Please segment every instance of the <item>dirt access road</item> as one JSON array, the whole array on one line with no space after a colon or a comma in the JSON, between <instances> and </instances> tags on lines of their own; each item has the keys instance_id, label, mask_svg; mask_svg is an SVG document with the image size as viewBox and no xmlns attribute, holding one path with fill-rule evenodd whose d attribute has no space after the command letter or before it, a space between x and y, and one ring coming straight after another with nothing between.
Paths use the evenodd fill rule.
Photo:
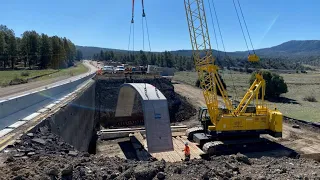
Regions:
<instances>
[{"instance_id":1,"label":"dirt access road","mask_svg":"<svg viewBox=\"0 0 320 180\"><path fill-rule=\"evenodd\" d=\"M271 140L279 143L286 147L294 150L299 153L313 156L320 157L320 130L315 129L311 129L304 127L297 128L293 128L291 124L284 122L283 125L283 138L273 138L270 136L266 137ZM205 101L201 89L195 87L190 85L184 84L180 82L175 82L174 85L175 91L181 95L187 98L190 102L192 104L197 108L199 106L205 106ZM195 122L190 122L187 124L195 124ZM196 118L195 118L190 121L196 121Z\"/></svg>"},{"instance_id":2,"label":"dirt access road","mask_svg":"<svg viewBox=\"0 0 320 180\"><path fill-rule=\"evenodd\" d=\"M17 96L45 88L45 87L50 86L61 84L69 81L74 80L84 75L82 74L72 77L67 77L63 76L51 79L44 80L40 81L31 82L29 83L11 86L0 88L0 100L2 100ZM86 61L82 62L89 70L89 71L85 73L91 73L96 71L97 70L97 66L96 62Z\"/></svg>"}]
</instances>

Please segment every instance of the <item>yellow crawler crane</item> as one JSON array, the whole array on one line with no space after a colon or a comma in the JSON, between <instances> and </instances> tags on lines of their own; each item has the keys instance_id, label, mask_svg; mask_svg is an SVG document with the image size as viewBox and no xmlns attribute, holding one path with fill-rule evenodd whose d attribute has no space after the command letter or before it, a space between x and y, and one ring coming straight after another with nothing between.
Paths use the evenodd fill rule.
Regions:
<instances>
[{"instance_id":1,"label":"yellow crawler crane","mask_svg":"<svg viewBox=\"0 0 320 180\"><path fill-rule=\"evenodd\" d=\"M225 153L230 149L229 147L253 143L254 144L260 140L260 134L269 134L275 137L282 137L282 113L275 109L270 110L264 102L265 88L266 84L260 72L256 74L256 79L246 93L241 101L235 104L230 100L227 92L223 85L218 73L218 67L215 62L212 52L203 0L184 0L186 14L189 30L191 43L193 51L193 56L196 69L207 107L199 107L199 119L203 127L196 127L187 130L188 138L199 144L206 153L213 154L220 154ZM224 102L224 108L219 107L217 91L221 91L221 96ZM249 54L248 59L251 63L259 61L259 57L255 54L251 55Z\"/></svg>"}]
</instances>

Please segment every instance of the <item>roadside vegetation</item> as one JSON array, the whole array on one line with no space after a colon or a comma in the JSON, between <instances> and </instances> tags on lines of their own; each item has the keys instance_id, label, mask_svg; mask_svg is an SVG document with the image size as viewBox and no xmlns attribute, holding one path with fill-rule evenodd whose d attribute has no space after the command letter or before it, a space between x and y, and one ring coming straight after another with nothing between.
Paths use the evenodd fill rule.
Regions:
<instances>
[{"instance_id":1,"label":"roadside vegetation","mask_svg":"<svg viewBox=\"0 0 320 180\"><path fill-rule=\"evenodd\" d=\"M76 48L72 41L64 37L53 36L51 37L45 34L39 34L35 31L25 31L20 37L16 37L16 35L13 30L4 25L0 25L0 68L3 70L10 69L14 70L27 69L31 70L48 69L61 69L73 66L75 61L82 59L82 53L76 50Z\"/></svg>"},{"instance_id":2,"label":"roadside vegetation","mask_svg":"<svg viewBox=\"0 0 320 180\"><path fill-rule=\"evenodd\" d=\"M0 71L0 86L3 87L11 85L21 84L26 83L32 81L46 80L47 79L61 77L69 77L78 75L84 73L88 71L87 67L80 63L78 63L78 64L72 67L65 69L57 70L53 69L37 70L18 70L4 71Z\"/></svg>"},{"instance_id":3,"label":"roadside vegetation","mask_svg":"<svg viewBox=\"0 0 320 180\"><path fill-rule=\"evenodd\" d=\"M316 101L320 99L320 75L319 71L308 71L308 73L279 73L279 75L283 77L284 82L287 84L287 88L288 92L284 93L279 96L278 101L273 100L268 102L270 107L276 107L285 115L294 118L311 121L320 122L320 111L318 110L320 106L320 102ZM238 97L235 99L240 99L245 93L249 86L251 75L250 73L228 70L226 69L222 71L221 70L220 74L227 86L228 92L232 97ZM196 82L198 77L196 72L185 71L175 72L174 80L186 83L194 86Z\"/></svg>"}]
</instances>

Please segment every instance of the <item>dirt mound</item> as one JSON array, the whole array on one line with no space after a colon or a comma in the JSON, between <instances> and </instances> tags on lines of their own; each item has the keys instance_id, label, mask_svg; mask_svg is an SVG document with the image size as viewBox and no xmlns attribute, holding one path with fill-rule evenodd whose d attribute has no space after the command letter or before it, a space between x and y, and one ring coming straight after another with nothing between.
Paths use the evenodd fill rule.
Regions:
<instances>
[{"instance_id":1,"label":"dirt mound","mask_svg":"<svg viewBox=\"0 0 320 180\"><path fill-rule=\"evenodd\" d=\"M172 179L176 180L181 179L261 179L315 179L320 178L319 163L313 161L301 159L280 158L278 159L266 157L259 159L249 159L251 163L247 164L237 159L237 155L229 156L214 157L210 160L194 160L187 162L170 163L163 161L147 161L149 162L127 160L119 158L110 158L97 156L83 157L72 157L65 155L61 156L55 155L47 155L41 156L37 155L27 159L21 158L10 160L2 167L0 167L0 178L5 179L71 179L135 179L139 180L164 179Z\"/></svg>"},{"instance_id":2,"label":"dirt mound","mask_svg":"<svg viewBox=\"0 0 320 180\"><path fill-rule=\"evenodd\" d=\"M104 179L141 179L145 180L152 179L248 179L315 179L320 179L320 163L312 160L302 159L293 159L285 157L279 158L268 157L254 158L250 158L241 154L213 157L209 160L192 160L188 162L180 162L172 163L150 159L150 161L142 161L128 160L116 157L111 158L75 151L73 147L64 142L58 137L50 132L47 127L40 127L37 131L25 135L16 143L12 147L5 149L4 153L0 154L0 179Z\"/></svg>"},{"instance_id":3,"label":"dirt mound","mask_svg":"<svg viewBox=\"0 0 320 180\"><path fill-rule=\"evenodd\" d=\"M123 125L119 119L115 120L115 112L119 90L121 85L124 83L147 83L151 84L159 89L164 95L167 99L168 103L170 118L172 122L178 122L186 120L195 115L196 111L192 105L187 102L185 98L179 95L174 92L174 87L168 79L162 78L156 78L154 79L115 79L101 80L97 80L96 85L96 116L104 127L116 126ZM133 125L143 125L143 114L141 101L137 94L135 98L133 113L133 117L131 117L131 121L133 118L139 124L130 124Z\"/></svg>"}]
</instances>

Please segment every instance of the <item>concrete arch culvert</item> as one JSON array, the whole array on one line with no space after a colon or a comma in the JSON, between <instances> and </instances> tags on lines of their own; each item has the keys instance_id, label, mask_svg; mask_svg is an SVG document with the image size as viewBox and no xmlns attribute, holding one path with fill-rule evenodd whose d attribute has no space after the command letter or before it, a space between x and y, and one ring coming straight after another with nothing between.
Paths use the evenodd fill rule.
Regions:
<instances>
[{"instance_id":1,"label":"concrete arch culvert","mask_svg":"<svg viewBox=\"0 0 320 180\"><path fill-rule=\"evenodd\" d=\"M137 93L141 99L145 126L146 132L148 151L151 152L160 152L173 150L173 144L171 135L170 120L167 99L157 88L150 84L144 83L126 83L121 86L118 97L115 116L118 117L131 117L134 103L134 99Z\"/></svg>"}]
</instances>

